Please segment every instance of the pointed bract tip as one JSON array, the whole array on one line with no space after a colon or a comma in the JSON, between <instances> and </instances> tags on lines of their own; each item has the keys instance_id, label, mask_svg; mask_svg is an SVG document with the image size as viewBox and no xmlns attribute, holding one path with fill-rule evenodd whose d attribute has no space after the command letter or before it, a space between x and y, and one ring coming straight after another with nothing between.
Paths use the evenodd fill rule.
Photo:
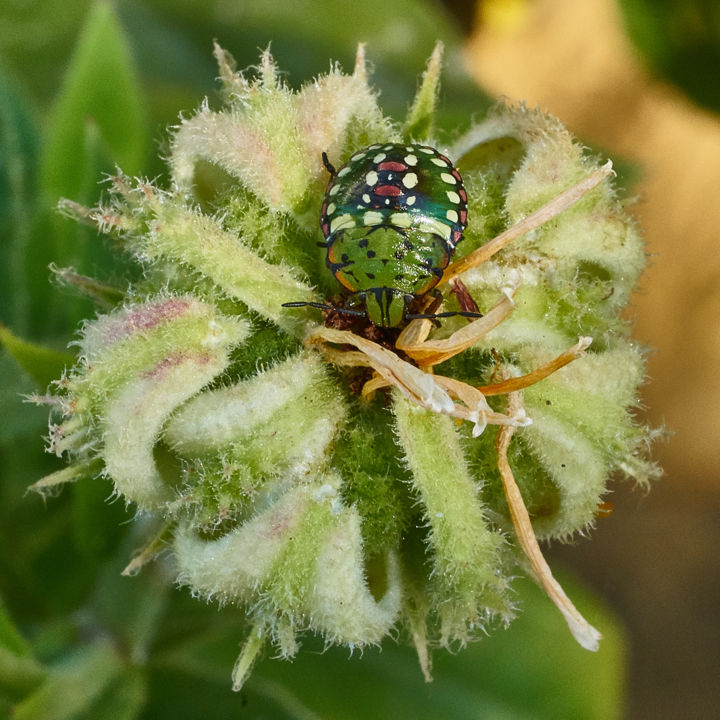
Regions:
<instances>
[{"instance_id":1,"label":"pointed bract tip","mask_svg":"<svg viewBox=\"0 0 720 720\"><path fill-rule=\"evenodd\" d=\"M428 62L428 70L431 67L439 67L442 61L442 58L444 54L444 43L438 40L435 45L432 53Z\"/></svg>"},{"instance_id":2,"label":"pointed bract tip","mask_svg":"<svg viewBox=\"0 0 720 720\"><path fill-rule=\"evenodd\" d=\"M353 76L365 81L367 78L367 67L365 49L367 43L361 42L357 46Z\"/></svg>"},{"instance_id":3,"label":"pointed bract tip","mask_svg":"<svg viewBox=\"0 0 720 720\"><path fill-rule=\"evenodd\" d=\"M265 644L265 635L264 628L256 625L252 629L250 634L240 654L237 659L232 672L232 688L234 692L239 692L242 688L250 673L256 659Z\"/></svg>"},{"instance_id":4,"label":"pointed bract tip","mask_svg":"<svg viewBox=\"0 0 720 720\"><path fill-rule=\"evenodd\" d=\"M277 87L278 73L278 69L271 52L271 46L269 43L267 47L261 54L260 73L262 84L266 89L273 89Z\"/></svg>"},{"instance_id":5,"label":"pointed bract tip","mask_svg":"<svg viewBox=\"0 0 720 720\"><path fill-rule=\"evenodd\" d=\"M612 160L608 160L600 169L604 172L605 175L609 175L616 176L617 174L614 169Z\"/></svg>"},{"instance_id":6,"label":"pointed bract tip","mask_svg":"<svg viewBox=\"0 0 720 720\"><path fill-rule=\"evenodd\" d=\"M213 42L213 55L216 60L221 77L234 74L236 70L236 63L234 58L230 52L226 50L214 39Z\"/></svg>"}]
</instances>

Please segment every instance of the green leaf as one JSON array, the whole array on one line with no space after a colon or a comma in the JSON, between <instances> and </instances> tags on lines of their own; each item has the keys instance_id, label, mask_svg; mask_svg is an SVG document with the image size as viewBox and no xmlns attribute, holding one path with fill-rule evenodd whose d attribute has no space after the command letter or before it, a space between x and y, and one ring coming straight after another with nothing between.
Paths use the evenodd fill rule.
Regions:
<instances>
[{"instance_id":1,"label":"green leaf","mask_svg":"<svg viewBox=\"0 0 720 720\"><path fill-rule=\"evenodd\" d=\"M76 199L86 188L86 125L91 122L114 161L131 174L140 173L146 155L147 147L146 121L141 92L136 79L125 37L109 2L101 1L93 5L88 15L50 119L50 129L42 163L42 178L43 188L49 197L67 196Z\"/></svg>"},{"instance_id":2,"label":"green leaf","mask_svg":"<svg viewBox=\"0 0 720 720\"><path fill-rule=\"evenodd\" d=\"M52 97L57 91L59 77L67 60L68 49L73 43L87 8L94 0L63 0L62 12L58 12L57 0L33 0L33 2L0 2L0 27L4 30L0 35L0 54L9 72L23 81L33 98L45 100Z\"/></svg>"},{"instance_id":3,"label":"green leaf","mask_svg":"<svg viewBox=\"0 0 720 720\"><path fill-rule=\"evenodd\" d=\"M60 352L19 338L8 329L0 324L0 342L15 360L38 385L44 389L55 379L59 378L66 367L74 363L74 357L69 353Z\"/></svg>"},{"instance_id":4,"label":"green leaf","mask_svg":"<svg viewBox=\"0 0 720 720\"><path fill-rule=\"evenodd\" d=\"M42 682L46 675L46 671L44 667L30 656L19 656L0 646L0 698L15 699L20 699L34 690Z\"/></svg>"},{"instance_id":5,"label":"green leaf","mask_svg":"<svg viewBox=\"0 0 720 720\"><path fill-rule=\"evenodd\" d=\"M39 689L16 706L13 720L75 720L82 713L87 713L87 717L94 717L96 704L120 675L123 668L121 659L108 640L98 640L92 644L79 648L52 667L49 675Z\"/></svg>"},{"instance_id":6,"label":"green leaf","mask_svg":"<svg viewBox=\"0 0 720 720\"><path fill-rule=\"evenodd\" d=\"M34 226L29 264L35 272L52 262L94 274L100 269L113 269L116 263L92 230L78 227L68 219L60 217L55 210L58 202L63 196L90 206L97 202L102 174L113 172L118 165L132 175L141 173L148 147L148 132L143 98L135 73L125 37L110 3L103 0L92 5L77 43L55 105L50 113L48 131L40 163L40 214ZM35 294L33 314L38 327L48 330L62 328L68 331L91 309L88 302L72 297L64 297L59 304L52 293L41 288Z\"/></svg>"},{"instance_id":7,"label":"green leaf","mask_svg":"<svg viewBox=\"0 0 720 720\"><path fill-rule=\"evenodd\" d=\"M4 602L0 596L0 647L4 648L16 655L31 655L30 645L24 639L16 627L5 606Z\"/></svg>"},{"instance_id":8,"label":"green leaf","mask_svg":"<svg viewBox=\"0 0 720 720\"><path fill-rule=\"evenodd\" d=\"M90 708L72 720L132 720L140 715L146 700L146 680L144 671L141 667L129 666L122 672Z\"/></svg>"},{"instance_id":9,"label":"green leaf","mask_svg":"<svg viewBox=\"0 0 720 720\"><path fill-rule=\"evenodd\" d=\"M29 238L35 196L34 192L35 168L38 139L35 118L23 98L20 91L0 69L0 305L1 319L26 330L28 299L28 286L23 280L26 273L24 256Z\"/></svg>"},{"instance_id":10,"label":"green leaf","mask_svg":"<svg viewBox=\"0 0 720 720\"><path fill-rule=\"evenodd\" d=\"M0 597L0 697L5 697L11 699L19 699L36 688L45 677L46 671L41 664L34 659L29 645L22 636L8 613L4 603Z\"/></svg>"}]
</instances>

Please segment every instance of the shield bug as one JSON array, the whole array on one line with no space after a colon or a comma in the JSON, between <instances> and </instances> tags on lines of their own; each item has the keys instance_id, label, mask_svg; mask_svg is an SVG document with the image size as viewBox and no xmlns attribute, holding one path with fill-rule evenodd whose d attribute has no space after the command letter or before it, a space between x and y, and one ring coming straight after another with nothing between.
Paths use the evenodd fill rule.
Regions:
<instances>
[{"instance_id":1,"label":"shield bug","mask_svg":"<svg viewBox=\"0 0 720 720\"><path fill-rule=\"evenodd\" d=\"M325 304L301 302L285 303L285 307L312 306L367 318L379 327L396 327L404 321L421 317L445 317L453 315L480 317L480 313L465 311L423 315L408 313L408 304L434 289L442 277L467 224L467 195L460 174L447 157L432 147L418 144L387 143L371 145L354 153L345 165L335 171L324 152L322 158L330 176L320 216L320 225L325 238L326 264L341 284L351 293L346 307L338 308Z\"/></svg>"}]
</instances>

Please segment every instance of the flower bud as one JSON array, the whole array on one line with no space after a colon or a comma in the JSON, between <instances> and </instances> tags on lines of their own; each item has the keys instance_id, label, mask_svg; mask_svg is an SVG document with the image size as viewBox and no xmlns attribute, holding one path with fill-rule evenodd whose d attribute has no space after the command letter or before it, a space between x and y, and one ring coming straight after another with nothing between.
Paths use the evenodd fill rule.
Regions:
<instances>
[{"instance_id":1,"label":"flower bud","mask_svg":"<svg viewBox=\"0 0 720 720\"><path fill-rule=\"evenodd\" d=\"M122 306L86 324L76 367L57 384L62 421L51 427L50 449L70 456L74 466L37 483L37 490L76 479L91 467L108 476L125 501L162 518L172 539L178 581L200 598L239 606L254 625L233 671L234 689L240 689L262 647L271 642L285 658L296 654L298 636L307 630L352 648L379 642L401 624L408 629L427 679L430 675L429 647L479 638L494 618L507 623L514 613L511 579L528 564L582 646L596 650L599 635L571 604L543 559L536 538L567 539L591 526L610 477L621 472L644 485L659 472L644 454L654 433L634 417L645 362L621 315L644 264L644 247L611 182L612 168L587 155L555 118L525 107L499 106L446 149L433 137L442 47L435 49L404 125L384 117L368 84L362 47L351 76L335 68L295 92L283 84L268 51L253 77L237 72L228 53L216 46L225 105L213 111L206 102L174 131L169 164L172 180L168 189L118 174L111 182L109 197L95 210L63 206L118 237L145 271ZM455 224L467 198L467 227L443 247L448 266L423 266L436 274L438 323L431 293L410 294L399 327L378 327L366 316L363 293L348 294L331 272L350 258L334 257L330 225L323 244L319 223L328 173L344 177L353 172L350 157L365 146L387 144L376 164L398 143L414 143L381 171L406 172L420 218L441 239L443 213ZM417 230L407 207L393 216L399 244L385 262L402 279ZM379 216L349 209L343 221L362 231ZM446 192L434 206L423 183L430 177ZM358 244L353 273L373 278ZM423 148L443 170L425 170L416 156ZM351 179L361 191L377 184L371 172ZM386 202L404 190L385 184ZM137 569L152 553L153 544L131 566ZM397 287L376 288L402 300Z\"/></svg>"}]
</instances>

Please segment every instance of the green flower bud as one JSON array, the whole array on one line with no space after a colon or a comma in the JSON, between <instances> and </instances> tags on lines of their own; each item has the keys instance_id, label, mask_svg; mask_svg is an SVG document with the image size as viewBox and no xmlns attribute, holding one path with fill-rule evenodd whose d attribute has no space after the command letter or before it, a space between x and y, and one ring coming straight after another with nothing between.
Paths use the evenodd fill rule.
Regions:
<instances>
[{"instance_id":1,"label":"green flower bud","mask_svg":"<svg viewBox=\"0 0 720 720\"><path fill-rule=\"evenodd\" d=\"M112 179L108 199L93 211L64 204L119 238L146 271L121 306L85 325L77 365L57 386L61 421L51 426L50 448L71 458L73 466L36 484L39 491L95 470L113 480L118 496L163 519L171 535L178 581L200 598L241 607L254 626L232 674L239 689L264 645L272 642L284 658L296 655L298 635L310 631L352 648L380 642L398 626L406 627L429 680L429 647L478 639L493 621L513 618L511 579L527 561L583 646L594 649L600 636L575 610L543 560L535 537L565 539L590 528L611 476L621 472L644 484L659 472L644 456L653 433L633 417L645 363L621 316L644 263L644 246L610 183L611 168L586 154L557 120L538 111L501 105L445 149L457 167L467 190L468 223L451 263L438 281L446 311L484 312L483 318L447 317L436 327L421 317L392 328L377 327L341 297L343 291L326 265L318 220L328 173L366 145L391 142L438 144L433 136L441 53L437 46L404 125L385 119L367 80L362 47L352 76L334 69L296 92L283 85L269 52L264 53L254 79L237 72L229 54L216 46L225 105L214 111L206 103L174 131L169 162L172 180L167 190L120 175ZM130 565L135 569L150 557L157 543ZM325 323L320 318L312 304L326 307Z\"/></svg>"}]
</instances>

